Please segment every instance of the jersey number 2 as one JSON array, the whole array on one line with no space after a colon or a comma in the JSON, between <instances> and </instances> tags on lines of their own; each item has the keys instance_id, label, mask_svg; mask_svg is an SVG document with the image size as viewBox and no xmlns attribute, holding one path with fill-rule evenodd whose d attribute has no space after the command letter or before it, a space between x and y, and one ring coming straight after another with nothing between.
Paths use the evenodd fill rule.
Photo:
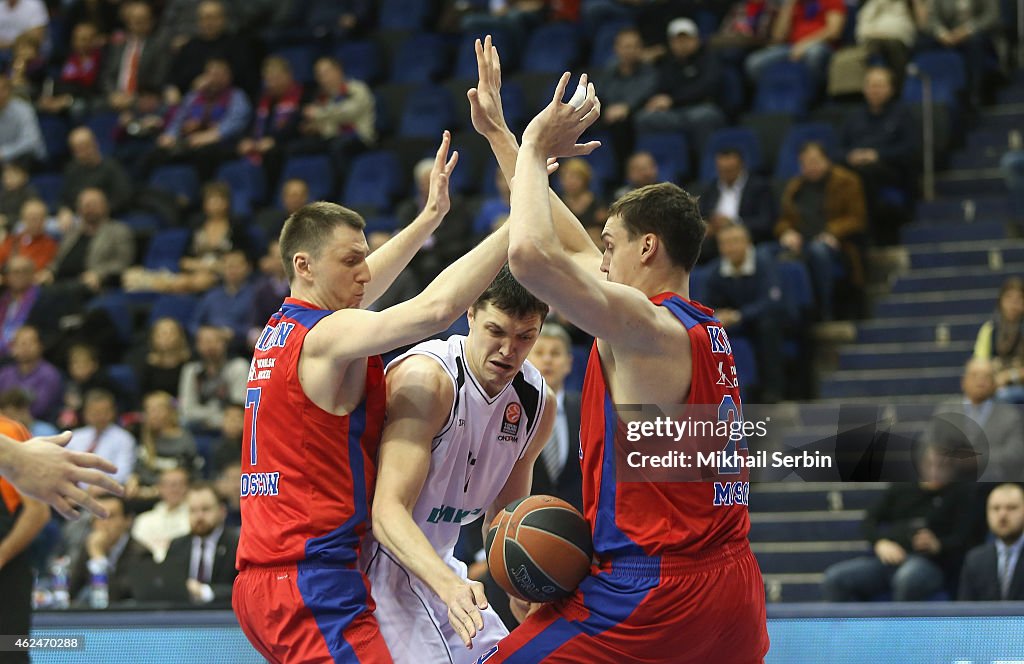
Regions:
<instances>
[{"instance_id":1,"label":"jersey number 2","mask_svg":"<svg viewBox=\"0 0 1024 664\"><path fill-rule=\"evenodd\" d=\"M255 466L257 462L257 423L258 413L261 395L261 388L248 388L246 393L245 408L248 410L251 406L253 410L251 420L250 437L250 465Z\"/></svg>"}]
</instances>

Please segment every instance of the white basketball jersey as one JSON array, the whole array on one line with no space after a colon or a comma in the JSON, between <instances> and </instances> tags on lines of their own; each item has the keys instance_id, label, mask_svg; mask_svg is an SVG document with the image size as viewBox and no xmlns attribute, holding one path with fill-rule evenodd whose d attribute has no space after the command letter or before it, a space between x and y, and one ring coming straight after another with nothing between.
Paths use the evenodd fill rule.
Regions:
<instances>
[{"instance_id":1,"label":"white basketball jersey","mask_svg":"<svg viewBox=\"0 0 1024 664\"><path fill-rule=\"evenodd\" d=\"M429 472L413 513L414 520L443 559L451 555L461 526L482 517L506 482L515 463L521 458L536 432L545 406L546 390L544 379L538 370L527 361L508 386L494 398L487 395L470 370L465 354L465 336L453 335L447 340L432 340L421 343L389 363L386 371L410 355L420 355L432 358L442 366L452 381L455 396L452 410L442 429L433 440Z\"/></svg>"}]
</instances>

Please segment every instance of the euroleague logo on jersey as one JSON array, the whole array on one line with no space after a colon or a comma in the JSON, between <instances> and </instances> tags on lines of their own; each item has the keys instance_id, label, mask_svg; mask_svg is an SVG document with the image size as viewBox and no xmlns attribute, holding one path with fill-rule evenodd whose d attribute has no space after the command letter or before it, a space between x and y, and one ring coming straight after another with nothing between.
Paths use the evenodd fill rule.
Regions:
<instances>
[{"instance_id":1,"label":"euroleague logo on jersey","mask_svg":"<svg viewBox=\"0 0 1024 664\"><path fill-rule=\"evenodd\" d=\"M504 436L518 436L519 424L522 414L522 407L517 403L511 403L505 408L501 431ZM505 440L502 436L499 440Z\"/></svg>"}]
</instances>

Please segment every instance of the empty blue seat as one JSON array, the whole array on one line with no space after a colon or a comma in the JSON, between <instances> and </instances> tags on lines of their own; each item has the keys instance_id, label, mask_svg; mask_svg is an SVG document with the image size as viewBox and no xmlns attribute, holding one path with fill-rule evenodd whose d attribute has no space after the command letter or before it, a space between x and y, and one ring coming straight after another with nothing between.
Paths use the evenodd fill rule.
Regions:
<instances>
[{"instance_id":1,"label":"empty blue seat","mask_svg":"<svg viewBox=\"0 0 1024 664\"><path fill-rule=\"evenodd\" d=\"M390 81L400 83L416 83L438 79L443 75L447 62L447 55L444 41L439 35L428 33L414 34L404 41L395 55L391 68Z\"/></svg>"},{"instance_id":2,"label":"empty blue seat","mask_svg":"<svg viewBox=\"0 0 1024 664\"><path fill-rule=\"evenodd\" d=\"M114 364L107 367L107 374L121 394L134 397L138 396L138 382L134 370L130 364Z\"/></svg>"},{"instance_id":3,"label":"empty blue seat","mask_svg":"<svg viewBox=\"0 0 1024 664\"><path fill-rule=\"evenodd\" d=\"M798 325L806 321L815 303L813 290L809 273L804 263L800 261L783 260L777 262L777 269L784 302L792 324Z\"/></svg>"},{"instance_id":4,"label":"empty blue seat","mask_svg":"<svg viewBox=\"0 0 1024 664\"><path fill-rule=\"evenodd\" d=\"M101 309L106 313L114 327L119 341L126 345L132 343L133 333L133 327L132 310L127 299L122 292L111 292L99 296L90 301L88 307L90 309Z\"/></svg>"},{"instance_id":5,"label":"empty blue seat","mask_svg":"<svg viewBox=\"0 0 1024 664\"><path fill-rule=\"evenodd\" d=\"M696 266L692 271L690 275L689 286L689 292L690 300L698 302L702 302L706 295L706 287L709 275L710 268L707 266Z\"/></svg>"},{"instance_id":6,"label":"empty blue seat","mask_svg":"<svg viewBox=\"0 0 1024 664\"><path fill-rule=\"evenodd\" d=\"M153 236L142 264L148 270L168 270L174 272L179 271L179 263L187 248L191 233L188 229L173 228L160 231Z\"/></svg>"},{"instance_id":7,"label":"empty blue seat","mask_svg":"<svg viewBox=\"0 0 1024 664\"><path fill-rule=\"evenodd\" d=\"M254 204L264 200L266 193L265 173L262 168L245 159L241 159L224 163L218 168L216 179L227 183L231 190L231 208L234 215L243 217L248 216L252 213Z\"/></svg>"},{"instance_id":8,"label":"empty blue seat","mask_svg":"<svg viewBox=\"0 0 1024 664\"><path fill-rule=\"evenodd\" d=\"M281 181L283 182L294 178L302 180L306 183L309 189L310 200L322 200L329 197L333 186L333 169L330 158L324 155L296 155L288 158L282 170Z\"/></svg>"},{"instance_id":9,"label":"empty blue seat","mask_svg":"<svg viewBox=\"0 0 1024 664\"><path fill-rule=\"evenodd\" d=\"M784 138L777 157L774 174L777 179L788 179L795 176L799 173L799 151L808 142L819 142L825 149L827 154L834 158L839 158L839 137L833 126L827 123L803 123L791 127Z\"/></svg>"},{"instance_id":10,"label":"empty blue seat","mask_svg":"<svg viewBox=\"0 0 1024 664\"><path fill-rule=\"evenodd\" d=\"M70 128L68 123L63 117L50 114L39 114L38 118L40 129L49 161L55 164L68 155L69 151L67 140Z\"/></svg>"},{"instance_id":11,"label":"empty blue seat","mask_svg":"<svg viewBox=\"0 0 1024 664\"><path fill-rule=\"evenodd\" d=\"M338 46L334 52L334 57L341 61L346 77L362 81L369 84L377 83L381 76L381 63L382 59L376 44L371 41L348 41Z\"/></svg>"},{"instance_id":12,"label":"empty blue seat","mask_svg":"<svg viewBox=\"0 0 1024 664\"><path fill-rule=\"evenodd\" d=\"M113 154L116 142L116 134L118 127L118 113L111 111L98 111L89 116L84 123L94 134L100 149L104 156L112 156Z\"/></svg>"},{"instance_id":13,"label":"empty blue seat","mask_svg":"<svg viewBox=\"0 0 1024 664\"><path fill-rule=\"evenodd\" d=\"M194 167L187 165L170 165L160 167L153 171L148 182L150 187L173 195L188 205L192 205L198 200L199 192L199 179Z\"/></svg>"},{"instance_id":14,"label":"empty blue seat","mask_svg":"<svg viewBox=\"0 0 1024 664\"><path fill-rule=\"evenodd\" d=\"M521 64L524 71L535 72L561 73L570 69L579 58L580 45L579 34L575 25L567 23L549 23L538 27L530 37L525 48Z\"/></svg>"},{"instance_id":15,"label":"empty blue seat","mask_svg":"<svg viewBox=\"0 0 1024 664\"><path fill-rule=\"evenodd\" d=\"M448 89L442 86L427 84L416 89L407 96L400 120L398 135L406 137L438 139L445 129L455 130L455 116L454 105Z\"/></svg>"},{"instance_id":16,"label":"empty blue seat","mask_svg":"<svg viewBox=\"0 0 1024 664\"><path fill-rule=\"evenodd\" d=\"M156 300L151 309L149 321L150 326L160 318L168 317L176 320L186 327L191 322L194 311L198 304L198 298L187 295L162 295Z\"/></svg>"},{"instance_id":17,"label":"empty blue seat","mask_svg":"<svg viewBox=\"0 0 1024 664\"><path fill-rule=\"evenodd\" d=\"M763 73L757 83L757 89L754 104L754 111L761 113L787 113L802 117L807 111L812 95L809 72L803 63L784 61L769 66Z\"/></svg>"},{"instance_id":18,"label":"empty blue seat","mask_svg":"<svg viewBox=\"0 0 1024 664\"><path fill-rule=\"evenodd\" d=\"M638 133L635 143L635 152L645 151L650 153L658 164L660 180L681 183L690 175L689 147L685 135L681 133L666 132Z\"/></svg>"},{"instance_id":19,"label":"empty blue seat","mask_svg":"<svg viewBox=\"0 0 1024 664\"><path fill-rule=\"evenodd\" d=\"M140 211L131 211L117 217L119 221L130 227L136 236L156 233L162 226L162 222L159 216L148 212Z\"/></svg>"},{"instance_id":20,"label":"empty blue seat","mask_svg":"<svg viewBox=\"0 0 1024 664\"><path fill-rule=\"evenodd\" d=\"M430 12L432 2L428 0L381 0L378 12L378 26L384 30L416 30L422 28Z\"/></svg>"},{"instance_id":21,"label":"empty blue seat","mask_svg":"<svg viewBox=\"0 0 1024 664\"><path fill-rule=\"evenodd\" d=\"M498 48L502 67L502 73L506 75L515 68L517 60L516 46L509 37L507 32L499 26L491 26L485 34L477 32L464 33L459 41L455 57L455 69L453 75L455 79L478 79L478 70L475 49L475 40L479 38L482 42L487 33L491 35L494 45Z\"/></svg>"},{"instance_id":22,"label":"empty blue seat","mask_svg":"<svg viewBox=\"0 0 1024 664\"><path fill-rule=\"evenodd\" d=\"M402 176L397 157L391 151L372 151L357 156L352 162L342 196L342 203L348 207L371 208L378 211L390 210L394 198L405 180Z\"/></svg>"},{"instance_id":23,"label":"empty blue seat","mask_svg":"<svg viewBox=\"0 0 1024 664\"><path fill-rule=\"evenodd\" d=\"M953 106L958 105L960 95L966 87L967 80L966 69L963 58L958 52L951 50L936 50L916 54L912 61L922 75L926 76L931 80L933 102ZM904 102L921 103L923 95L923 84L920 76L908 76L904 84L902 98Z\"/></svg>"},{"instance_id":24,"label":"empty blue seat","mask_svg":"<svg viewBox=\"0 0 1024 664\"><path fill-rule=\"evenodd\" d=\"M700 180L709 181L716 179L715 158L716 153L725 149L737 149L742 155L746 166L752 172L760 172L762 165L762 151L760 143L755 133L747 127L735 127L716 130L708 139L703 149L700 168Z\"/></svg>"},{"instance_id":25,"label":"empty blue seat","mask_svg":"<svg viewBox=\"0 0 1024 664\"><path fill-rule=\"evenodd\" d=\"M610 135L602 133L595 132L582 136L581 142L586 142L592 140L600 140L603 146L595 150L590 154L583 157L592 168L593 174L591 189L603 196L605 191L614 184L618 176L618 164L614 154L610 148L611 144Z\"/></svg>"},{"instance_id":26,"label":"empty blue seat","mask_svg":"<svg viewBox=\"0 0 1024 664\"><path fill-rule=\"evenodd\" d=\"M314 80L313 66L318 54L314 45L308 44L301 44L278 49L273 55L285 59L291 67L293 78L303 85L308 84Z\"/></svg>"},{"instance_id":27,"label":"empty blue seat","mask_svg":"<svg viewBox=\"0 0 1024 664\"><path fill-rule=\"evenodd\" d=\"M55 173L44 173L32 177L30 183L36 190L51 212L56 212L60 205L60 196L63 185L63 175Z\"/></svg>"}]
</instances>

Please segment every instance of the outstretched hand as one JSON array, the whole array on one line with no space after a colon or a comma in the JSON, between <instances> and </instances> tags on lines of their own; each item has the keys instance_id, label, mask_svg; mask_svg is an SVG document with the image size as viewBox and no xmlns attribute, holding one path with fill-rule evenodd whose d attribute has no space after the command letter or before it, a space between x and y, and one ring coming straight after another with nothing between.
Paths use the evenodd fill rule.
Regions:
<instances>
[{"instance_id":1,"label":"outstretched hand","mask_svg":"<svg viewBox=\"0 0 1024 664\"><path fill-rule=\"evenodd\" d=\"M114 473L118 469L112 463L94 454L70 451L63 448L71 439L70 431L55 436L37 437L11 447L11 459L4 475L17 489L26 495L44 502L54 507L61 515L70 520L78 519L79 514L76 507L83 508L101 517L106 517L107 513L94 497L77 485L81 483L90 484L120 496L124 489L107 473Z\"/></svg>"},{"instance_id":2,"label":"outstretched hand","mask_svg":"<svg viewBox=\"0 0 1024 664\"><path fill-rule=\"evenodd\" d=\"M588 82L586 73L581 76L578 87L586 90L586 96L578 106L562 102L571 75L567 71L561 77L555 90L552 100L528 125L523 136L523 145L532 144L544 155L557 158L587 155L602 144L598 141L593 141L583 144L577 143L580 137L600 116L600 104L593 84Z\"/></svg>"},{"instance_id":3,"label":"outstretched hand","mask_svg":"<svg viewBox=\"0 0 1024 664\"><path fill-rule=\"evenodd\" d=\"M451 135L449 131L445 130L431 171L426 204L426 209L443 217L449 212L451 205L449 189L450 177L458 161L459 155L458 151L454 151L449 159L448 155L451 141Z\"/></svg>"},{"instance_id":4,"label":"outstretched hand","mask_svg":"<svg viewBox=\"0 0 1024 664\"><path fill-rule=\"evenodd\" d=\"M471 118L474 129L485 137L508 130L504 116L500 94L501 82L501 64L497 48L493 45L491 36L487 35L483 41L477 39L474 44L478 68L478 81L477 86L467 91L471 110Z\"/></svg>"}]
</instances>

